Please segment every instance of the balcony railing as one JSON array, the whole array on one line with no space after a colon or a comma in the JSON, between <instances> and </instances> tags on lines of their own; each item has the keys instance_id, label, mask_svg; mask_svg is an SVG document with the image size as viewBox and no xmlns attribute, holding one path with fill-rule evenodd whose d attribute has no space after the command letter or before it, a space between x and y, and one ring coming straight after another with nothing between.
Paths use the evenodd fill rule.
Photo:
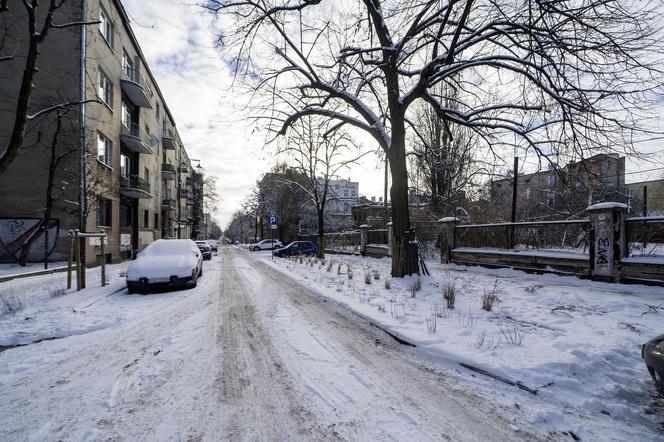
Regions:
<instances>
[{"instance_id":1,"label":"balcony railing","mask_svg":"<svg viewBox=\"0 0 664 442\"><path fill-rule=\"evenodd\" d=\"M150 183L143 178L137 175L121 175L120 190L123 195L133 198L147 199L152 198L150 191Z\"/></svg>"},{"instance_id":2,"label":"balcony railing","mask_svg":"<svg viewBox=\"0 0 664 442\"><path fill-rule=\"evenodd\" d=\"M181 198L187 199L191 198L191 193L187 190L181 189L179 192L180 199Z\"/></svg>"},{"instance_id":3,"label":"balcony railing","mask_svg":"<svg viewBox=\"0 0 664 442\"><path fill-rule=\"evenodd\" d=\"M124 123L121 126L121 141L126 147L135 152L145 154L153 154L152 148L155 144L155 140L143 130L141 129L139 124L135 123L130 123L128 128Z\"/></svg>"},{"instance_id":4,"label":"balcony railing","mask_svg":"<svg viewBox=\"0 0 664 442\"><path fill-rule=\"evenodd\" d=\"M164 149L176 150L176 144L175 137L173 133L170 129L164 129L163 133L162 134L162 142Z\"/></svg>"},{"instance_id":5,"label":"balcony railing","mask_svg":"<svg viewBox=\"0 0 664 442\"><path fill-rule=\"evenodd\" d=\"M180 164L179 171L182 173L189 173L189 167L185 164Z\"/></svg>"},{"instance_id":6,"label":"balcony railing","mask_svg":"<svg viewBox=\"0 0 664 442\"><path fill-rule=\"evenodd\" d=\"M153 107L151 100L151 92L145 80L138 70L133 68L125 67L123 70L123 77L121 81L122 89L132 102L137 106L152 109Z\"/></svg>"},{"instance_id":7,"label":"balcony railing","mask_svg":"<svg viewBox=\"0 0 664 442\"><path fill-rule=\"evenodd\" d=\"M177 172L175 166L169 163L162 163L162 176L163 180L170 181L175 180Z\"/></svg>"}]
</instances>

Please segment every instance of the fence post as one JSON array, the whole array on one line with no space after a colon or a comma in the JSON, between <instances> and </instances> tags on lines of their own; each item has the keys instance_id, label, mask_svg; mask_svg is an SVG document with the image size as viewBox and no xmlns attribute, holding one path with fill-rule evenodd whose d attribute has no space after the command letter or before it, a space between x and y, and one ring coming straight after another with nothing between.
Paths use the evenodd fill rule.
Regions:
<instances>
[{"instance_id":1,"label":"fence post","mask_svg":"<svg viewBox=\"0 0 664 442\"><path fill-rule=\"evenodd\" d=\"M393 233L393 224L391 221L387 223L388 235L388 256L392 256Z\"/></svg>"},{"instance_id":2,"label":"fence post","mask_svg":"<svg viewBox=\"0 0 664 442\"><path fill-rule=\"evenodd\" d=\"M67 277L67 289L71 289L72 280L71 276L72 272L72 263L74 255L74 244L73 231L69 230L68 234L69 242L68 264Z\"/></svg>"},{"instance_id":3,"label":"fence post","mask_svg":"<svg viewBox=\"0 0 664 442\"><path fill-rule=\"evenodd\" d=\"M589 206L586 210L588 212L591 224L591 236L592 240L590 258L590 274L593 279L613 282L617 282L621 279L622 258L627 256L626 240L626 223L627 205L622 203L606 202Z\"/></svg>"},{"instance_id":4,"label":"fence post","mask_svg":"<svg viewBox=\"0 0 664 442\"><path fill-rule=\"evenodd\" d=\"M449 264L452 260L451 252L455 247L455 227L459 220L457 217L446 217L438 220L437 222L439 226L441 237L441 263Z\"/></svg>"},{"instance_id":5,"label":"fence post","mask_svg":"<svg viewBox=\"0 0 664 442\"><path fill-rule=\"evenodd\" d=\"M77 228L74 232L75 244L76 266L76 273L77 291L80 291L82 287L81 272L81 262L80 243L79 232Z\"/></svg>"},{"instance_id":6,"label":"fence post","mask_svg":"<svg viewBox=\"0 0 664 442\"><path fill-rule=\"evenodd\" d=\"M101 279L102 287L106 286L105 263L105 238L106 240L105 230L102 228L100 231L102 235L100 238L101 265Z\"/></svg>"},{"instance_id":7,"label":"fence post","mask_svg":"<svg viewBox=\"0 0 664 442\"><path fill-rule=\"evenodd\" d=\"M365 256L367 243L368 243L368 233L369 225L365 224L359 227L360 231L360 252L362 256Z\"/></svg>"}]
</instances>

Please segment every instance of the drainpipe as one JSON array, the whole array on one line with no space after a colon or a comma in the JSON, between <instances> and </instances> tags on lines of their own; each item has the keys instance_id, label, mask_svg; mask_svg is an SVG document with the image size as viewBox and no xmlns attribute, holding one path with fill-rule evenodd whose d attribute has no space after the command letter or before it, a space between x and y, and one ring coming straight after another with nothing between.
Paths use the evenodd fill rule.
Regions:
<instances>
[{"instance_id":1,"label":"drainpipe","mask_svg":"<svg viewBox=\"0 0 664 442\"><path fill-rule=\"evenodd\" d=\"M86 106L85 102L86 98L86 68L85 64L86 60L86 25L80 26L80 96L79 135L80 139L79 162L79 232L86 232L85 207L86 209L86 172L85 167L86 163L85 159L86 151L85 123L86 113ZM81 21L85 21L87 12L87 0L81 0ZM85 269L85 247L83 247L81 260L83 264L82 267L84 273Z\"/></svg>"}]
</instances>

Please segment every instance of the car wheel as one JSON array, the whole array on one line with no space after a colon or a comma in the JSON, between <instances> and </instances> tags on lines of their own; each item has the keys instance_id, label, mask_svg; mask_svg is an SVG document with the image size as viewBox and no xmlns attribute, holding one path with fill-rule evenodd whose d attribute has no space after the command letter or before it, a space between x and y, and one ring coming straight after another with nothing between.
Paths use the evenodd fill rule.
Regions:
<instances>
[{"instance_id":1,"label":"car wheel","mask_svg":"<svg viewBox=\"0 0 664 442\"><path fill-rule=\"evenodd\" d=\"M129 294L134 294L136 293L133 289L129 289L128 287L127 292Z\"/></svg>"},{"instance_id":2,"label":"car wheel","mask_svg":"<svg viewBox=\"0 0 664 442\"><path fill-rule=\"evenodd\" d=\"M257 246L256 246L251 250L255 252L256 252L260 250L261 249Z\"/></svg>"},{"instance_id":3,"label":"car wheel","mask_svg":"<svg viewBox=\"0 0 664 442\"><path fill-rule=\"evenodd\" d=\"M199 277L203 275L203 267L201 264L201 267L198 273L198 275Z\"/></svg>"}]
</instances>

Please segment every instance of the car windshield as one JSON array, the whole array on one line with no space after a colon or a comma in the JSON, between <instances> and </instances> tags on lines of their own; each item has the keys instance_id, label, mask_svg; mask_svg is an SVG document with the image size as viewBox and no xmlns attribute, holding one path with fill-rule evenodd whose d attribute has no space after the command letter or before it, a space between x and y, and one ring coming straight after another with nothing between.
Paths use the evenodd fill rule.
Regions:
<instances>
[{"instance_id":1,"label":"car windshield","mask_svg":"<svg viewBox=\"0 0 664 442\"><path fill-rule=\"evenodd\" d=\"M180 255L190 253L192 246L192 242L189 240L158 240L148 245L142 252L143 255L151 256Z\"/></svg>"}]
</instances>

